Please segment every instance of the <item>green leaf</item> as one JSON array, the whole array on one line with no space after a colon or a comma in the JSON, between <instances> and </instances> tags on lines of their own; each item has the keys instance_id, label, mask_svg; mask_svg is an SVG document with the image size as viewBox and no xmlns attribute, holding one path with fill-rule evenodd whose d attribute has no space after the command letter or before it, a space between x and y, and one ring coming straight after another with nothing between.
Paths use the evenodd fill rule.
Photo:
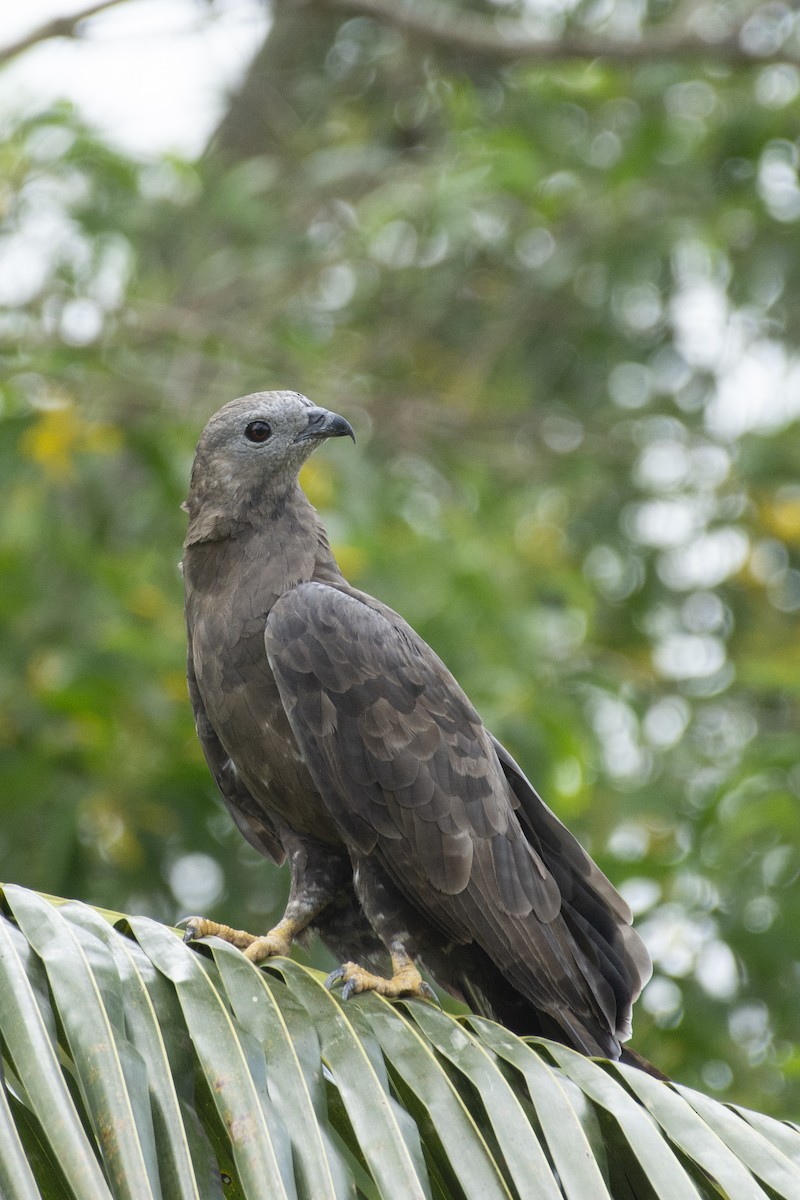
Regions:
<instances>
[{"instance_id":1,"label":"green leaf","mask_svg":"<svg viewBox=\"0 0 800 1200\"><path fill-rule=\"evenodd\" d=\"M785 1200L796 1200L798 1184L798 1169L796 1163L738 1114L693 1089L681 1086L678 1090L704 1121L753 1173Z\"/></svg>"},{"instance_id":2,"label":"green leaf","mask_svg":"<svg viewBox=\"0 0 800 1200\"><path fill-rule=\"evenodd\" d=\"M129 923L141 947L154 964L174 985L200 1065L222 1122L229 1135L238 1176L245 1194L253 1199L285 1200L296 1195L287 1134L272 1108L261 1078L263 1055L253 1054L253 1042L246 1043L197 953L184 944L179 937L148 919L133 917Z\"/></svg>"},{"instance_id":3,"label":"green leaf","mask_svg":"<svg viewBox=\"0 0 800 1200\"><path fill-rule=\"evenodd\" d=\"M592 1147L586 1135L581 1117L574 1106L568 1082L542 1060L534 1048L495 1023L478 1018L470 1018L470 1024L488 1047L518 1070L523 1076L539 1125L564 1193L572 1200L580 1200L589 1195L600 1200L609 1196L604 1179L595 1160ZM586 1103L582 1093L577 1093L585 1111Z\"/></svg>"},{"instance_id":4,"label":"green leaf","mask_svg":"<svg viewBox=\"0 0 800 1200\"><path fill-rule=\"evenodd\" d=\"M146 1094L146 1077L141 1058L126 1037L118 1006L107 1009L89 958L92 949L78 937L58 909L34 894L9 885L4 893L20 926L44 964L75 1067L78 1083L111 1184L127 1200L161 1200L151 1115ZM97 965L102 972L109 965L102 957Z\"/></svg>"},{"instance_id":5,"label":"green leaf","mask_svg":"<svg viewBox=\"0 0 800 1200\"><path fill-rule=\"evenodd\" d=\"M671 1149L648 1112L635 1102L625 1089L596 1063L562 1046L548 1044L548 1051L567 1076L577 1083L590 1100L612 1118L614 1123L609 1132L609 1138L624 1170L634 1179L640 1174L650 1185L654 1193L663 1200L697 1200L699 1193L687 1172Z\"/></svg>"},{"instance_id":6,"label":"green leaf","mask_svg":"<svg viewBox=\"0 0 800 1200\"><path fill-rule=\"evenodd\" d=\"M149 1104L152 1108L156 1151L162 1188L166 1196L180 1200L197 1200L212 1193L201 1191L196 1177L191 1146L183 1120L163 1036L143 975L151 966L134 942L116 933L104 917L83 905L69 904L59 910L64 917L87 935L83 943L85 949L95 937L105 953L94 952L91 957L107 1010L112 996L117 1019L123 1021L125 1030L146 1069ZM137 1130L141 1133L148 1123L137 1116Z\"/></svg>"},{"instance_id":7,"label":"green leaf","mask_svg":"<svg viewBox=\"0 0 800 1200\"><path fill-rule=\"evenodd\" d=\"M710 1123L700 1119L694 1108L674 1089L633 1068L621 1065L616 1067L635 1096L639 1098L674 1145L718 1183L724 1194L734 1194L744 1200L765 1200L766 1194L737 1156L710 1127Z\"/></svg>"},{"instance_id":8,"label":"green leaf","mask_svg":"<svg viewBox=\"0 0 800 1200\"><path fill-rule=\"evenodd\" d=\"M768 1116L743 1107L734 1105L730 1108L756 1129L764 1137L783 1152L796 1166L800 1169L800 1129L795 1125L786 1122L782 1122Z\"/></svg>"},{"instance_id":9,"label":"green leaf","mask_svg":"<svg viewBox=\"0 0 800 1200\"><path fill-rule=\"evenodd\" d=\"M7 1051L57 1161L74 1192L87 1200L108 1200L109 1191L96 1157L73 1103L34 992L28 980L23 958L19 955L7 919L0 920L0 982L4 999L0 1009L0 1026ZM81 1019L82 1009L75 1005L73 1019ZM21 890L6 887L5 894L16 893L19 900ZM25 898L31 902L31 893L25 893Z\"/></svg>"},{"instance_id":10,"label":"green leaf","mask_svg":"<svg viewBox=\"0 0 800 1200\"><path fill-rule=\"evenodd\" d=\"M403 1011L376 996L359 1001L384 1055L391 1067L396 1088L402 1083L402 1095L405 1106L416 1116L419 1127L425 1121L426 1147L443 1179L451 1176L455 1191L459 1187L467 1197L505 1197L510 1193L501 1168L493 1157L476 1121L441 1065L430 1042L421 1035L416 1024L403 1015Z\"/></svg>"},{"instance_id":11,"label":"green leaf","mask_svg":"<svg viewBox=\"0 0 800 1200\"><path fill-rule=\"evenodd\" d=\"M286 1127L292 1144L300 1194L326 1200L336 1200L354 1193L353 1181L332 1140L327 1120L319 1047L315 1032L302 1017L304 1011L284 985L266 976L232 947L214 938L212 947L221 980L239 1025L261 1044L267 1066L267 1088L275 1111Z\"/></svg>"},{"instance_id":12,"label":"green leaf","mask_svg":"<svg viewBox=\"0 0 800 1200\"><path fill-rule=\"evenodd\" d=\"M392 1097L380 1052L367 1027L356 1011L346 1012L317 976L303 970L288 960L281 960L273 965L283 976L308 1013L318 1033L323 1056L343 1101L361 1151L381 1193L388 1197L401 1179L409 1200L422 1200L431 1194L416 1125L398 1106Z\"/></svg>"},{"instance_id":13,"label":"green leaf","mask_svg":"<svg viewBox=\"0 0 800 1200\"><path fill-rule=\"evenodd\" d=\"M47 1152L41 1149L41 1140L37 1130L34 1135L32 1125L25 1122L26 1109L13 1097L8 1097L4 1078L0 1087L0 1194L7 1200L41 1200L29 1159L35 1157L39 1159L41 1177L41 1167ZM16 1110L16 1122L12 1110L12 1104Z\"/></svg>"},{"instance_id":14,"label":"green leaf","mask_svg":"<svg viewBox=\"0 0 800 1200\"><path fill-rule=\"evenodd\" d=\"M494 1054L463 1027L428 1005L416 1004L408 1006L417 1024L437 1051L456 1068L471 1084L485 1109L486 1116L517 1192L523 1197L540 1197L544 1200L558 1200L560 1190L534 1131L511 1087L497 1066Z\"/></svg>"},{"instance_id":15,"label":"green leaf","mask_svg":"<svg viewBox=\"0 0 800 1200\"><path fill-rule=\"evenodd\" d=\"M100 912L76 903L56 904L22 888L8 886L4 898L20 925L0 917L0 1020L5 1088L0 1093L0 1182L4 1200L105 1200L147 1195L165 1200L349 1200L529 1198L537 1200L689 1200L760 1200L773 1195L792 1200L800 1193L800 1134L795 1127L746 1110L733 1110L687 1088L660 1082L629 1067L593 1062L553 1042L520 1039L484 1018L453 1018L421 1000L393 1004L374 994L343 1003L325 987L320 973L282 958L258 970L236 949L215 939L191 949L174 932L150 920Z\"/></svg>"}]
</instances>

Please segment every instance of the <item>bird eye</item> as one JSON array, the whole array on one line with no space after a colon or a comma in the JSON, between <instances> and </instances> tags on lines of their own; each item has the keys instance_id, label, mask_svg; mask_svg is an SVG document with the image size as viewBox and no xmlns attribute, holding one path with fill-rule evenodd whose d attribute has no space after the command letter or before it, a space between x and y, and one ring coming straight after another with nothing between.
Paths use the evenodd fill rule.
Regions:
<instances>
[{"instance_id":1,"label":"bird eye","mask_svg":"<svg viewBox=\"0 0 800 1200\"><path fill-rule=\"evenodd\" d=\"M248 440L255 443L264 443L271 435L272 431L271 427L267 422L260 420L250 422L246 427L245 435Z\"/></svg>"}]
</instances>

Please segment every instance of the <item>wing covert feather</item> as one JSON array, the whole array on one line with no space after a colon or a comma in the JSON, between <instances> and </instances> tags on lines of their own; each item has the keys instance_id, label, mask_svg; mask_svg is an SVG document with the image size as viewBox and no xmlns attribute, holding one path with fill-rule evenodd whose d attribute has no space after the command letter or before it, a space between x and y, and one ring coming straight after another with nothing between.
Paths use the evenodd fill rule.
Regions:
<instances>
[{"instance_id":1,"label":"wing covert feather","mask_svg":"<svg viewBox=\"0 0 800 1200\"><path fill-rule=\"evenodd\" d=\"M362 594L317 583L304 583L283 596L269 612L264 643L291 724L316 783L335 819L363 852L370 852L380 839L383 853L405 859L411 849L418 868L420 892L431 887L446 895L456 895L486 874L486 881L504 913L527 914L534 910L542 920L549 920L560 910L559 888L520 832L513 809L513 796L479 716L441 661L398 615ZM485 858L485 871L474 876L475 855ZM426 892L410 897L424 905ZM404 873L404 891L414 888Z\"/></svg>"},{"instance_id":2,"label":"wing covert feather","mask_svg":"<svg viewBox=\"0 0 800 1200\"><path fill-rule=\"evenodd\" d=\"M461 688L435 654L396 613L356 590L313 582L301 584L275 602L266 622L265 647L288 717L313 780L344 836L361 854L377 853L393 883L448 939L479 943L518 991L557 1016L588 1053L614 1053L615 1038L629 1036L631 1004L647 977L650 960L631 926L628 907L570 833L540 799L512 758L487 731Z\"/></svg>"}]
</instances>

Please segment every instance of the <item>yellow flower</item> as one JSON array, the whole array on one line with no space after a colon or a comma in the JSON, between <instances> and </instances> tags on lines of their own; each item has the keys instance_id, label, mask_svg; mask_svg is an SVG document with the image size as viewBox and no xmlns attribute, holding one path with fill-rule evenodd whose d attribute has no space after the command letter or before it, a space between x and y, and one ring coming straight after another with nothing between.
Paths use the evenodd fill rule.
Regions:
<instances>
[{"instance_id":1,"label":"yellow flower","mask_svg":"<svg viewBox=\"0 0 800 1200\"><path fill-rule=\"evenodd\" d=\"M800 495L791 494L765 505L762 510L762 518L766 527L774 534L786 542L796 544L800 543Z\"/></svg>"},{"instance_id":2,"label":"yellow flower","mask_svg":"<svg viewBox=\"0 0 800 1200\"><path fill-rule=\"evenodd\" d=\"M85 420L73 405L68 404L43 411L34 424L26 430L21 439L21 450L24 456L39 465L47 476L54 481L63 481L72 477L75 455L81 452L113 454L118 451L122 443L121 431L113 425Z\"/></svg>"}]
</instances>

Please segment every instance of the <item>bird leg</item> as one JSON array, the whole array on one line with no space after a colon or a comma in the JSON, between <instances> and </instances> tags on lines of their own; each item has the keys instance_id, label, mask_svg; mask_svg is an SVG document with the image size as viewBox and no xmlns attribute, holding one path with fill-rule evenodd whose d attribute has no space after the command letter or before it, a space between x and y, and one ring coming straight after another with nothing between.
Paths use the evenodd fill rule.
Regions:
<instances>
[{"instance_id":1,"label":"bird leg","mask_svg":"<svg viewBox=\"0 0 800 1200\"><path fill-rule=\"evenodd\" d=\"M280 922L264 935L254 935L242 930L235 930L228 926L200 917L189 918L185 923L184 941L188 942L203 937L216 936L242 950L251 962L258 963L269 957L276 956L289 957L293 940L304 930L308 922L284 916Z\"/></svg>"},{"instance_id":2,"label":"bird leg","mask_svg":"<svg viewBox=\"0 0 800 1200\"><path fill-rule=\"evenodd\" d=\"M254 938L246 948L244 952L246 957L253 963L258 963L271 956L289 957L294 938L304 930L308 922L285 917L265 935Z\"/></svg>"},{"instance_id":3,"label":"bird leg","mask_svg":"<svg viewBox=\"0 0 800 1200\"><path fill-rule=\"evenodd\" d=\"M345 1002L354 994L370 991L374 991L388 998L411 997L423 997L438 1002L435 992L422 978L415 964L400 943L393 943L391 950L392 977L388 979L379 976L352 962L346 962L331 973L326 980L326 987L330 988L339 981L343 981L342 998Z\"/></svg>"},{"instance_id":4,"label":"bird leg","mask_svg":"<svg viewBox=\"0 0 800 1200\"><path fill-rule=\"evenodd\" d=\"M272 956L288 957L294 940L326 909L334 902L348 883L351 871L348 857L334 853L324 845L283 830L282 843L286 847L290 863L292 882L284 914L278 923L264 935L254 935L202 917L191 917L180 923L185 927L184 942L210 936L217 936L239 948L252 963L259 963Z\"/></svg>"},{"instance_id":5,"label":"bird leg","mask_svg":"<svg viewBox=\"0 0 800 1200\"><path fill-rule=\"evenodd\" d=\"M183 939L186 943L206 937L216 936L244 951L255 940L255 936L243 930L235 930L228 926L200 916L194 916L178 921L177 927L185 929Z\"/></svg>"}]
</instances>

